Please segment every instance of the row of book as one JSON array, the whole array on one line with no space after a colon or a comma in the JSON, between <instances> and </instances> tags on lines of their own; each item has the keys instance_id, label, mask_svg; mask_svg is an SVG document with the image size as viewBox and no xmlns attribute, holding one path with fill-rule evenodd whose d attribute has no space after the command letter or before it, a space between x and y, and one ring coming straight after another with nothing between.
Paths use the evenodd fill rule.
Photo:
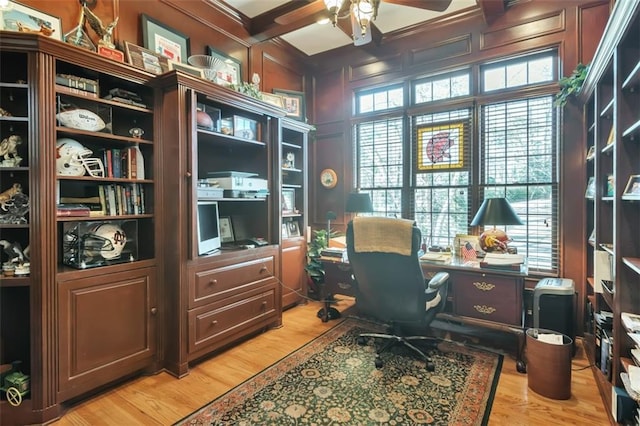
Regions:
<instances>
[{"instance_id":1,"label":"row of book","mask_svg":"<svg viewBox=\"0 0 640 426\"><path fill-rule=\"evenodd\" d=\"M105 176L111 178L144 179L144 167L142 154L137 146L132 146L125 148L114 148L101 150L101 158L105 167Z\"/></svg>"},{"instance_id":2,"label":"row of book","mask_svg":"<svg viewBox=\"0 0 640 426\"><path fill-rule=\"evenodd\" d=\"M145 200L145 189L143 185L136 183L129 184L115 184L99 185L98 188L99 195L94 197L61 197L60 202L57 206L57 216L62 217L93 217L104 216L137 215L146 213Z\"/></svg>"},{"instance_id":3,"label":"row of book","mask_svg":"<svg viewBox=\"0 0 640 426\"><path fill-rule=\"evenodd\" d=\"M630 351L630 357L634 363L627 366L627 371L623 371L619 374L624 386L624 390L620 389L621 397L617 398L622 402L621 406L626 408L620 414L620 416L616 415L616 419L620 418L621 423L629 424L628 421L633 420L633 424L638 424L640 420L640 411L638 408L638 401L640 401L640 315L626 312L621 312L620 317L622 325L634 344Z\"/></svg>"}]
</instances>

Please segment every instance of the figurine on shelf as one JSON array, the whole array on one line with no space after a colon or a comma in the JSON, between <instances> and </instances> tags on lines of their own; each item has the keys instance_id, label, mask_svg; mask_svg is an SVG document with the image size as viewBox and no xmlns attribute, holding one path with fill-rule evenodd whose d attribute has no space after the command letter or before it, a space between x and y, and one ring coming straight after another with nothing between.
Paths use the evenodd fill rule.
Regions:
<instances>
[{"instance_id":1,"label":"figurine on shelf","mask_svg":"<svg viewBox=\"0 0 640 426\"><path fill-rule=\"evenodd\" d=\"M8 111L2 108L0 108L0 117L12 117L13 115Z\"/></svg>"},{"instance_id":2,"label":"figurine on shelf","mask_svg":"<svg viewBox=\"0 0 640 426\"><path fill-rule=\"evenodd\" d=\"M0 246L2 246L4 253L8 256L8 261L2 263L2 271L4 275L8 277L15 276L24 276L30 274L30 265L28 257L29 246L23 250L19 242L10 243L8 240L0 240Z\"/></svg>"},{"instance_id":3,"label":"figurine on shelf","mask_svg":"<svg viewBox=\"0 0 640 426\"><path fill-rule=\"evenodd\" d=\"M14 183L11 187L0 194L0 223L15 224L22 224L27 223L26 215L29 213L29 199L27 195L22 192L22 186L18 183Z\"/></svg>"},{"instance_id":4,"label":"figurine on shelf","mask_svg":"<svg viewBox=\"0 0 640 426\"><path fill-rule=\"evenodd\" d=\"M18 135L11 135L0 142L0 154L4 159L0 164L0 166L5 167L18 167L22 159L18 154L17 147L22 144L22 138Z\"/></svg>"},{"instance_id":5,"label":"figurine on shelf","mask_svg":"<svg viewBox=\"0 0 640 426\"><path fill-rule=\"evenodd\" d=\"M102 38L99 40L98 44L106 47L111 49L115 49L115 45L113 41L113 31L118 23L119 17L109 24L105 26L99 17L92 12L84 3L83 8L84 14L89 24L96 34Z\"/></svg>"}]
</instances>

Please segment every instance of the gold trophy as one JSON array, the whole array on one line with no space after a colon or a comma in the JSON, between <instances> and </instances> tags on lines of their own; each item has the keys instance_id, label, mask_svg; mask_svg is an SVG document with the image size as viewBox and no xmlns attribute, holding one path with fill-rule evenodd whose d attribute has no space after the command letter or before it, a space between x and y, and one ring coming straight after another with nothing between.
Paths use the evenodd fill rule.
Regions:
<instances>
[{"instance_id":1,"label":"gold trophy","mask_svg":"<svg viewBox=\"0 0 640 426\"><path fill-rule=\"evenodd\" d=\"M83 14L86 18L89 24L96 34L101 38L98 43L98 54L109 58L115 60L122 62L124 61L124 53L116 49L113 40L113 31L118 23L119 17L109 24L105 26L99 17L92 12L84 3L83 5Z\"/></svg>"}]
</instances>

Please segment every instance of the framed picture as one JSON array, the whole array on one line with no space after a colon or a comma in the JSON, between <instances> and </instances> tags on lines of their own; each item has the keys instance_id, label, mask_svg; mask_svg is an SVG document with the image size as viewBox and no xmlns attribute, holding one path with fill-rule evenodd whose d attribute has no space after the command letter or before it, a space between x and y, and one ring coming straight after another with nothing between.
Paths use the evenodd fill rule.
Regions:
<instances>
[{"instance_id":1,"label":"framed picture","mask_svg":"<svg viewBox=\"0 0 640 426\"><path fill-rule=\"evenodd\" d=\"M282 192L282 213L285 214L289 213L294 213L295 207L295 189L282 189L281 194Z\"/></svg>"},{"instance_id":2,"label":"framed picture","mask_svg":"<svg viewBox=\"0 0 640 426\"><path fill-rule=\"evenodd\" d=\"M587 161L592 161L595 156L595 146L593 145L589 147L586 158Z\"/></svg>"},{"instance_id":3,"label":"framed picture","mask_svg":"<svg viewBox=\"0 0 640 426\"><path fill-rule=\"evenodd\" d=\"M640 199L640 175L632 175L630 177L623 194L622 198L627 199Z\"/></svg>"},{"instance_id":4,"label":"framed picture","mask_svg":"<svg viewBox=\"0 0 640 426\"><path fill-rule=\"evenodd\" d=\"M282 96L270 93L265 92L261 92L262 96L262 100L267 103L275 106L284 109L284 101L282 97Z\"/></svg>"},{"instance_id":5,"label":"framed picture","mask_svg":"<svg viewBox=\"0 0 640 426\"><path fill-rule=\"evenodd\" d=\"M300 236L300 232L298 222L296 221L288 221L287 224L288 237L295 237Z\"/></svg>"},{"instance_id":6,"label":"framed picture","mask_svg":"<svg viewBox=\"0 0 640 426\"><path fill-rule=\"evenodd\" d=\"M215 76L213 82L220 85L227 86L231 84L236 85L242 81L241 76L241 62L234 58L230 57L210 46L207 46L207 54L217 59L214 64Z\"/></svg>"},{"instance_id":7,"label":"framed picture","mask_svg":"<svg viewBox=\"0 0 640 426\"><path fill-rule=\"evenodd\" d=\"M418 153L417 157L418 165L418 170L424 171L435 170L464 168L465 123L461 122L438 125L423 125L417 126L417 147Z\"/></svg>"},{"instance_id":8,"label":"framed picture","mask_svg":"<svg viewBox=\"0 0 640 426\"><path fill-rule=\"evenodd\" d=\"M290 117L304 122L306 119L305 96L303 92L292 91L281 89L273 89L273 93L282 97L283 101L283 106L287 113L286 115Z\"/></svg>"},{"instance_id":9,"label":"framed picture","mask_svg":"<svg viewBox=\"0 0 640 426\"><path fill-rule=\"evenodd\" d=\"M454 254L456 257L463 258L465 253L469 250L467 243L470 243L471 249L477 253L480 253L481 251L479 240L479 236L471 235L457 234L454 240Z\"/></svg>"},{"instance_id":10,"label":"framed picture","mask_svg":"<svg viewBox=\"0 0 640 426\"><path fill-rule=\"evenodd\" d=\"M613 144L613 143L615 139L615 129L616 128L612 127L609 133L606 143L607 146Z\"/></svg>"},{"instance_id":11,"label":"framed picture","mask_svg":"<svg viewBox=\"0 0 640 426\"><path fill-rule=\"evenodd\" d=\"M173 61L180 63L186 63L189 53L189 37L143 14L141 19L143 34L143 41L144 47Z\"/></svg>"},{"instance_id":12,"label":"framed picture","mask_svg":"<svg viewBox=\"0 0 640 426\"><path fill-rule=\"evenodd\" d=\"M45 13L19 3L11 0L9 0L7 5L0 10L0 30L23 32L38 33L62 41L63 37L60 18Z\"/></svg>"},{"instance_id":13,"label":"framed picture","mask_svg":"<svg viewBox=\"0 0 640 426\"><path fill-rule=\"evenodd\" d=\"M233 116L233 135L244 139L253 140L257 140L258 136L258 123L254 120L250 119L240 116Z\"/></svg>"},{"instance_id":14,"label":"framed picture","mask_svg":"<svg viewBox=\"0 0 640 426\"><path fill-rule=\"evenodd\" d=\"M585 193L585 198L589 199L593 199L595 196L595 190L596 192L595 184L595 180L593 176L589 178L587 186Z\"/></svg>"},{"instance_id":15,"label":"framed picture","mask_svg":"<svg viewBox=\"0 0 640 426\"><path fill-rule=\"evenodd\" d=\"M287 223L283 223L282 226L281 234L282 238L288 238L288 225Z\"/></svg>"},{"instance_id":16,"label":"framed picture","mask_svg":"<svg viewBox=\"0 0 640 426\"><path fill-rule=\"evenodd\" d=\"M128 63L137 68L156 74L161 74L168 71L169 67L167 58L148 49L138 46L127 41L125 41L125 51Z\"/></svg>"},{"instance_id":17,"label":"framed picture","mask_svg":"<svg viewBox=\"0 0 640 426\"><path fill-rule=\"evenodd\" d=\"M168 60L168 70L176 70L202 78L204 78L203 70L199 68L194 67L190 65L178 62L172 60Z\"/></svg>"},{"instance_id":18,"label":"framed picture","mask_svg":"<svg viewBox=\"0 0 640 426\"><path fill-rule=\"evenodd\" d=\"M221 243L227 243L235 241L233 229L232 222L230 217L220 217L220 223L219 221Z\"/></svg>"}]
</instances>

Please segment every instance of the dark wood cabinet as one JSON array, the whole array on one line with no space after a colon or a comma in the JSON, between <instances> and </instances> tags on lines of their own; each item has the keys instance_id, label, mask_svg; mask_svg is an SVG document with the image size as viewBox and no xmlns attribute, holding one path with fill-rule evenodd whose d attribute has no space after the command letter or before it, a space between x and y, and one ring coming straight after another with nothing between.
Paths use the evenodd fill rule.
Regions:
<instances>
[{"instance_id":1,"label":"dark wood cabinet","mask_svg":"<svg viewBox=\"0 0 640 426\"><path fill-rule=\"evenodd\" d=\"M585 341L589 358L594 365L594 375L605 405L610 408L612 403L612 387L623 387L628 365L634 364L629 350L635 347L621 320L621 312L640 314L640 294L637 287L640 279L640 196L633 193L628 184L640 173L640 3L636 1L617 1L613 9L606 30L592 62L579 97L584 102L586 179L593 182L593 189L586 193L586 213L585 242L587 246L587 257L586 261L589 293L586 298ZM612 316L611 330L602 333L600 329L609 327L598 320L603 315ZM604 335L610 336L610 351L602 351Z\"/></svg>"},{"instance_id":2,"label":"dark wood cabinet","mask_svg":"<svg viewBox=\"0 0 640 426\"><path fill-rule=\"evenodd\" d=\"M56 291L59 336L58 341L58 396L61 401L80 395L111 381L145 368L153 363L156 352L158 312L156 292L156 268L143 268L112 273L105 277L97 275L69 280L59 279Z\"/></svg>"}]
</instances>

